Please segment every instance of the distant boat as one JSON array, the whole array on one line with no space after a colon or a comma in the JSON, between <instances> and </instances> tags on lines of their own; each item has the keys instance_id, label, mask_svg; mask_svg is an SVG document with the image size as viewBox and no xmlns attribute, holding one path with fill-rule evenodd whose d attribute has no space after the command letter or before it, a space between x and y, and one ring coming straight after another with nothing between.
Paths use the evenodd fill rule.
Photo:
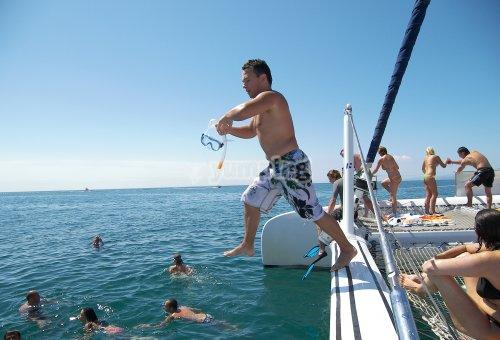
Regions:
<instances>
[{"instance_id":1,"label":"distant boat","mask_svg":"<svg viewBox=\"0 0 500 340\"><path fill-rule=\"evenodd\" d=\"M85 192L89 192L90 190L87 186L84 190Z\"/></svg>"}]
</instances>

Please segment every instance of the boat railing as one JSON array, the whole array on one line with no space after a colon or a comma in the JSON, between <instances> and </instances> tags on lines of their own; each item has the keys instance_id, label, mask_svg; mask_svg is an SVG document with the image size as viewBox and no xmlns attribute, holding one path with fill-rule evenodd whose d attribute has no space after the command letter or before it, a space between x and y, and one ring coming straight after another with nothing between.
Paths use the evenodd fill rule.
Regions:
<instances>
[{"instance_id":1,"label":"boat railing","mask_svg":"<svg viewBox=\"0 0 500 340\"><path fill-rule=\"evenodd\" d=\"M399 272L393 254L394 253L390 242L386 239L386 233L383 227L381 216L381 211L371 184L372 180L370 176L366 176L369 184L368 189L370 197L373 203L375 217L377 224L378 231L380 235L380 244L385 264L387 279L390 284L390 297L394 318L399 339L410 339L414 340L419 338L417 330L409 301L407 297L406 293L399 283ZM357 144L364 172L368 174L366 163L352 115L352 108L350 104L347 104L344 113L347 116Z\"/></svg>"}]
</instances>

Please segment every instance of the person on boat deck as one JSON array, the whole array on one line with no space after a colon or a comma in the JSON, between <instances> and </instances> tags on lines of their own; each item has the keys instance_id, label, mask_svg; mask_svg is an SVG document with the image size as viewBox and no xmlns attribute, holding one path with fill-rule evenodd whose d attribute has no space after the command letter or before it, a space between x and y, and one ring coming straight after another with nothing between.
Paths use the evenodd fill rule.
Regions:
<instances>
[{"instance_id":1,"label":"person on boat deck","mask_svg":"<svg viewBox=\"0 0 500 340\"><path fill-rule=\"evenodd\" d=\"M362 168L362 163L360 154L357 153L353 155L354 165L355 174L354 175L354 180L356 184L357 179L362 179L364 171ZM368 217L368 210L370 210L374 214L374 210L373 205L369 197L369 194L364 189L362 197L364 205L364 217ZM344 151L342 148L340 152L341 157L344 157ZM342 198L342 192L340 195L341 195Z\"/></svg>"},{"instance_id":2,"label":"person on boat deck","mask_svg":"<svg viewBox=\"0 0 500 340\"><path fill-rule=\"evenodd\" d=\"M30 290L26 295L26 302L21 305L18 312L24 315L31 321L36 322L39 327L42 327L49 323L48 319L44 316L41 310L42 305L41 304L41 297L37 290Z\"/></svg>"},{"instance_id":3,"label":"person on boat deck","mask_svg":"<svg viewBox=\"0 0 500 340\"><path fill-rule=\"evenodd\" d=\"M192 274L193 270L190 266L185 265L181 256L181 254L175 254L172 259L173 263L173 265L169 267L168 271L169 271L170 274L175 275L182 275L180 274L188 275Z\"/></svg>"},{"instance_id":4,"label":"person on boat deck","mask_svg":"<svg viewBox=\"0 0 500 340\"><path fill-rule=\"evenodd\" d=\"M222 116L215 127L220 135L230 134L237 137L248 139L257 136L268 161L269 166L262 170L259 174L243 193L245 233L242 242L234 248L225 252L225 256L254 255L254 241L261 214L269 211L280 197L284 196L302 218L310 219L337 242L341 251L340 256L330 270L337 270L348 265L357 252L356 248L349 242L335 219L324 212L317 198L312 181L311 165L307 156L299 147L295 136L293 123L288 104L284 96L271 88L272 82L271 72L266 62L259 59L253 59L245 63L242 68L242 79L243 87L251 99L233 108ZM232 121L242 121L250 118L250 123L244 126L234 127Z\"/></svg>"},{"instance_id":5,"label":"person on boat deck","mask_svg":"<svg viewBox=\"0 0 500 340\"><path fill-rule=\"evenodd\" d=\"M12 331L7 331L4 335L4 340L21 340L21 335L20 331L16 330L10 330Z\"/></svg>"},{"instance_id":6,"label":"person on boat deck","mask_svg":"<svg viewBox=\"0 0 500 340\"><path fill-rule=\"evenodd\" d=\"M94 248L99 248L104 245L104 243L100 235L95 235L92 241L92 244Z\"/></svg>"},{"instance_id":7,"label":"person on boat deck","mask_svg":"<svg viewBox=\"0 0 500 340\"><path fill-rule=\"evenodd\" d=\"M333 194L329 202L326 212L335 216L335 211L342 211L343 187L343 179L339 171L335 170L331 170L327 172L327 177L333 188ZM337 197L340 197L340 208L335 209ZM340 219L335 218L338 220Z\"/></svg>"},{"instance_id":8,"label":"person on boat deck","mask_svg":"<svg viewBox=\"0 0 500 340\"><path fill-rule=\"evenodd\" d=\"M384 147L379 147L378 151L380 158L375 167L372 174L375 175L380 167L387 172L388 178L381 182L382 186L389 192L390 196L390 202L392 206L393 215L396 216L397 214L397 191L399 186L402 181L401 175L399 171L399 167L396 161L393 156L387 153L387 149Z\"/></svg>"},{"instance_id":9,"label":"person on boat deck","mask_svg":"<svg viewBox=\"0 0 500 340\"><path fill-rule=\"evenodd\" d=\"M92 332L96 330L100 330L108 334L113 334L122 333L123 329L119 327L111 325L104 321L99 321L97 316L95 312L92 308L88 307L86 308L82 308L78 317L78 319L84 324L84 328L87 333Z\"/></svg>"},{"instance_id":10,"label":"person on boat deck","mask_svg":"<svg viewBox=\"0 0 500 340\"><path fill-rule=\"evenodd\" d=\"M446 164L455 164L460 165L456 172L459 173L468 165L469 165L477 169L477 170L465 185L466 194L468 199L467 206L471 207L473 195L472 187L477 186L484 185L485 194L487 198L487 207L492 208L492 194L491 189L493 185L495 174L495 172L488 160L485 156L477 151L470 152L467 148L462 146L456 151L461 159L462 160L454 161L447 157Z\"/></svg>"},{"instance_id":11,"label":"person on boat deck","mask_svg":"<svg viewBox=\"0 0 500 340\"><path fill-rule=\"evenodd\" d=\"M418 276L414 275L400 274L400 282L403 287L419 295L425 295L425 286L432 292L439 291L450 312L454 323L460 331L474 338L481 339L500 339L500 211L489 209L485 209L478 212L475 219L475 230L477 237L477 243L457 246L437 255L423 264L422 282ZM462 276L466 288L465 292L453 277Z\"/></svg>"},{"instance_id":12,"label":"person on boat deck","mask_svg":"<svg viewBox=\"0 0 500 340\"><path fill-rule=\"evenodd\" d=\"M422 164L423 180L426 191L425 206L425 213L431 215L435 213L436 200L438 196L438 192L436 180L436 169L438 164L445 169L446 165L437 154L436 156L433 147L427 147L425 156Z\"/></svg>"}]
</instances>

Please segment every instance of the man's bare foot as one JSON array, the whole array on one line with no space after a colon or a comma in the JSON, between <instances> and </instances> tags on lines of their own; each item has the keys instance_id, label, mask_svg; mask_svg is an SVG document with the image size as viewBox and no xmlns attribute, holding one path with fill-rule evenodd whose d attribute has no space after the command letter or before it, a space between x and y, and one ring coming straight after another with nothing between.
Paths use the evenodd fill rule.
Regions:
<instances>
[{"instance_id":1,"label":"man's bare foot","mask_svg":"<svg viewBox=\"0 0 500 340\"><path fill-rule=\"evenodd\" d=\"M249 256L253 256L254 255L254 251L253 247L248 246L242 243L233 249L225 252L222 254L227 257L233 257L243 255Z\"/></svg>"},{"instance_id":2,"label":"man's bare foot","mask_svg":"<svg viewBox=\"0 0 500 340\"><path fill-rule=\"evenodd\" d=\"M418 276L417 275L401 274L400 273L399 280L400 284L403 288L421 296L425 294L424 289L422 282Z\"/></svg>"},{"instance_id":3,"label":"man's bare foot","mask_svg":"<svg viewBox=\"0 0 500 340\"><path fill-rule=\"evenodd\" d=\"M352 259L356 256L357 252L356 248L352 246L351 250L347 251L342 251L337 259L335 263L331 268L331 272L333 272L348 266Z\"/></svg>"}]
</instances>

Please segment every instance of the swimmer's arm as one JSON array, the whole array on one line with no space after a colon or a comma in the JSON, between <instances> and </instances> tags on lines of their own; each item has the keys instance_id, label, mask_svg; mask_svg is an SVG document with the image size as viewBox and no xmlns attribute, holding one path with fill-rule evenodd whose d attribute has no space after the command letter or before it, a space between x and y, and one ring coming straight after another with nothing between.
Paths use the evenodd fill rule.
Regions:
<instances>
[{"instance_id":1,"label":"swimmer's arm","mask_svg":"<svg viewBox=\"0 0 500 340\"><path fill-rule=\"evenodd\" d=\"M425 262L422 266L422 270L427 274L441 276L454 276L477 277L484 276L485 271L489 270L490 265L489 257L487 252L482 252L484 253L473 254L469 256L461 257L463 256L447 259L432 259Z\"/></svg>"},{"instance_id":2,"label":"swimmer's arm","mask_svg":"<svg viewBox=\"0 0 500 340\"><path fill-rule=\"evenodd\" d=\"M162 327L167 325L174 320L174 317L171 315L169 315L169 316L165 318L165 320L161 322L161 323L157 326Z\"/></svg>"},{"instance_id":3,"label":"swimmer's arm","mask_svg":"<svg viewBox=\"0 0 500 340\"><path fill-rule=\"evenodd\" d=\"M254 98L246 102L235 107L226 113L225 116L227 118L234 121L242 121L260 114L264 113L276 105L277 101L280 97L277 93L271 91L267 91L261 93Z\"/></svg>"}]
</instances>

